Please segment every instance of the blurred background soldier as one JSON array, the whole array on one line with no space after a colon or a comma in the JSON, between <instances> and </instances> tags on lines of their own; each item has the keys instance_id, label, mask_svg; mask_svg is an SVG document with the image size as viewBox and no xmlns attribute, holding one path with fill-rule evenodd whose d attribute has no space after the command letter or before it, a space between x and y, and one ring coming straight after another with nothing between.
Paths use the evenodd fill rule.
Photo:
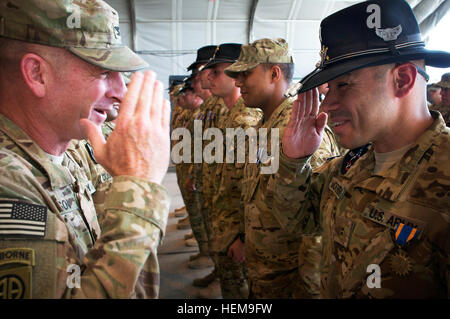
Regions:
<instances>
[{"instance_id":1,"label":"blurred background soldier","mask_svg":"<svg viewBox=\"0 0 450 319\"><path fill-rule=\"evenodd\" d=\"M429 102L429 106L432 107L432 106L436 107L440 106L442 101L441 92L441 88L434 83L434 84L427 85L427 101Z\"/></svg>"},{"instance_id":2,"label":"blurred background soldier","mask_svg":"<svg viewBox=\"0 0 450 319\"><path fill-rule=\"evenodd\" d=\"M436 104L436 107L431 107L430 105L430 109L433 109L439 111L443 117L446 124L448 127L450 124L450 73L447 73L443 74L440 82L436 83L436 86L440 88L441 103L440 104Z\"/></svg>"}]
</instances>

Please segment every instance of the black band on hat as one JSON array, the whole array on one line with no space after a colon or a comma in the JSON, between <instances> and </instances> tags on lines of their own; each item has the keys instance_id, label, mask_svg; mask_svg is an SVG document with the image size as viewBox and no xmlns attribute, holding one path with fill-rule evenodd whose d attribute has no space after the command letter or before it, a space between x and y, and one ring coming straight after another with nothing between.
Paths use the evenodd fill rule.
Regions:
<instances>
[{"instance_id":1,"label":"black band on hat","mask_svg":"<svg viewBox=\"0 0 450 319\"><path fill-rule=\"evenodd\" d=\"M209 61L202 69L210 68L215 65L219 63L234 63L238 60L240 53L242 45L237 43L227 43L223 44L219 44L215 50L214 55Z\"/></svg>"}]
</instances>

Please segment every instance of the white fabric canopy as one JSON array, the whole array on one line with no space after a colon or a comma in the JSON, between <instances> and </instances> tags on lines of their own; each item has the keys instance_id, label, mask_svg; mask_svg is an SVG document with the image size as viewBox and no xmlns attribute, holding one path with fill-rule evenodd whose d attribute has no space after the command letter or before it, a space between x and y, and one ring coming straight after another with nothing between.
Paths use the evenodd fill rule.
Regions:
<instances>
[{"instance_id":1,"label":"white fabric canopy","mask_svg":"<svg viewBox=\"0 0 450 319\"><path fill-rule=\"evenodd\" d=\"M360 0L162 0L105 0L119 12L122 41L145 59L167 88L169 75L188 75L186 68L195 60L197 49L206 45L230 42L247 43L264 37L275 38L280 37L286 39L294 55L295 63L294 78L300 78L310 72L319 59L320 44L319 39L319 31L320 21L325 17L341 9L362 1ZM442 17L450 8L450 0L407 0L413 8L425 38Z\"/></svg>"}]
</instances>

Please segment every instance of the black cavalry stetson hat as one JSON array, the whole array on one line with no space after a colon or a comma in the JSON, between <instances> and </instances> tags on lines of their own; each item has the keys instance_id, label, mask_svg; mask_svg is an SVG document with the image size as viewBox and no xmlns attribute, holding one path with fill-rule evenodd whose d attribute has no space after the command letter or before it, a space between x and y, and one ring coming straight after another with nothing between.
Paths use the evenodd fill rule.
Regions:
<instances>
[{"instance_id":1,"label":"black cavalry stetson hat","mask_svg":"<svg viewBox=\"0 0 450 319\"><path fill-rule=\"evenodd\" d=\"M181 90L179 91L182 93L188 90L193 90L192 83L192 77L189 76L184 79L183 80L183 86Z\"/></svg>"},{"instance_id":2,"label":"black cavalry stetson hat","mask_svg":"<svg viewBox=\"0 0 450 319\"><path fill-rule=\"evenodd\" d=\"M188 71L193 70L200 64L208 63L209 61L213 56L215 52L217 46L215 45L209 45L199 48L197 51L197 56L196 61L193 62L187 69Z\"/></svg>"},{"instance_id":3,"label":"black cavalry stetson hat","mask_svg":"<svg viewBox=\"0 0 450 319\"><path fill-rule=\"evenodd\" d=\"M223 43L225 44L221 44L216 47L214 55L209 61L203 68L204 69L209 68L219 63L235 63L237 60L240 54L242 44L234 43Z\"/></svg>"},{"instance_id":4,"label":"black cavalry stetson hat","mask_svg":"<svg viewBox=\"0 0 450 319\"><path fill-rule=\"evenodd\" d=\"M450 67L450 53L446 52L426 50L417 21L411 8L405 0L373 0L359 3L337 12L325 18L320 24L321 56L321 61L317 63L316 69L305 77L285 94L290 96L307 91L344 74L366 67L424 59L426 64L435 67Z\"/></svg>"}]
</instances>

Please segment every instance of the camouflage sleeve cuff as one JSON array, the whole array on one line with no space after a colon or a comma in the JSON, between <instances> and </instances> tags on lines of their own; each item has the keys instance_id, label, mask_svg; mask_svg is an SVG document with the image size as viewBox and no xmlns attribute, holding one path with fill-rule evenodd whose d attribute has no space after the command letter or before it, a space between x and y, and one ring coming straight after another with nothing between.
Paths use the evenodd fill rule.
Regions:
<instances>
[{"instance_id":1,"label":"camouflage sleeve cuff","mask_svg":"<svg viewBox=\"0 0 450 319\"><path fill-rule=\"evenodd\" d=\"M310 161L313 155L297 159L290 158L285 155L281 148L280 157L280 165L279 170L277 175L283 178L283 179L287 179L292 181L296 179L300 175L310 168Z\"/></svg>"},{"instance_id":2,"label":"camouflage sleeve cuff","mask_svg":"<svg viewBox=\"0 0 450 319\"><path fill-rule=\"evenodd\" d=\"M115 176L105 199L104 210L115 210L126 211L152 223L160 229L163 237L166 228L170 202L168 192L163 186L140 178L129 176Z\"/></svg>"}]
</instances>

